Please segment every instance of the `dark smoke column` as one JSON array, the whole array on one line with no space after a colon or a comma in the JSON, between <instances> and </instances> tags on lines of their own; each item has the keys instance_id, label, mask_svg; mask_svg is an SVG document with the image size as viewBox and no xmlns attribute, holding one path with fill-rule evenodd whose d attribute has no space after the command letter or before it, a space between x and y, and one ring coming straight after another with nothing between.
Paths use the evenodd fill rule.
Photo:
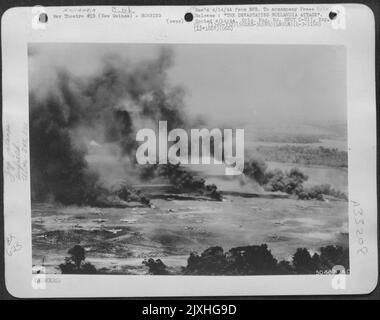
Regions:
<instances>
[{"instance_id":1,"label":"dark smoke column","mask_svg":"<svg viewBox=\"0 0 380 320\"><path fill-rule=\"evenodd\" d=\"M136 146L135 135L137 130L141 129L141 123L149 122L156 125L160 119L168 121L169 130L176 127L186 127L183 114L183 104L184 90L179 87L169 87L167 79L167 71L172 65L173 56L170 50L163 48L156 59L137 63L126 63L116 57L104 59L102 71L90 78L80 78L72 76L65 70L60 70L57 74L57 82L49 94L41 98L32 92L30 94L30 133L32 200L39 201L53 200L66 204L93 204L101 194L107 192L101 185L98 174L90 169L85 159L87 152L87 146L80 132L88 133L87 141L93 139L101 143L111 143L120 147L121 157L130 157L134 159ZM92 132L97 136L91 137Z\"/></svg>"}]
</instances>

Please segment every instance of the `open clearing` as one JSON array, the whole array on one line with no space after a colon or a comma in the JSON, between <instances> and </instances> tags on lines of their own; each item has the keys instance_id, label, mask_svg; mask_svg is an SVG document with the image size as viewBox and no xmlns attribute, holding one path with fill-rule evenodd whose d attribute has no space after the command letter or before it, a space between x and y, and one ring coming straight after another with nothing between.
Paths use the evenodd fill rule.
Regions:
<instances>
[{"instance_id":1,"label":"open clearing","mask_svg":"<svg viewBox=\"0 0 380 320\"><path fill-rule=\"evenodd\" d=\"M175 272L180 270L180 266L185 266L190 252L195 251L199 253L211 246L221 246L226 250L238 246L266 244L277 259L289 259L298 247L305 247L312 251L326 245L335 245L348 246L348 207L347 202L335 201L328 202L281 199L246 198L229 196L223 201L181 201L153 200L153 208L111 208L103 209L87 207L65 207L40 203L32 205L33 259L33 265L44 265L49 273L60 273L58 265L64 262L68 249L79 243L86 249L86 260L94 264L96 268L108 273L147 274L147 268L141 263L146 258L159 258Z\"/></svg>"}]
</instances>

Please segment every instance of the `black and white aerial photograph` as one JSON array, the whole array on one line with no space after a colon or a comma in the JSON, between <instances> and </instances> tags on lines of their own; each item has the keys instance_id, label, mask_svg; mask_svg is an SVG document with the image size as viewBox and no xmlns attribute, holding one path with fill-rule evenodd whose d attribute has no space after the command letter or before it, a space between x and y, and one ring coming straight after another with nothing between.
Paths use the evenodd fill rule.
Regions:
<instances>
[{"instance_id":1,"label":"black and white aerial photograph","mask_svg":"<svg viewBox=\"0 0 380 320\"><path fill-rule=\"evenodd\" d=\"M338 265L349 274L347 100L346 47L337 45L236 44L39 43L28 43L28 68L32 258L31 270L41 267L46 274L161 275L256 276L263 275L313 275L330 274Z\"/></svg>"}]
</instances>

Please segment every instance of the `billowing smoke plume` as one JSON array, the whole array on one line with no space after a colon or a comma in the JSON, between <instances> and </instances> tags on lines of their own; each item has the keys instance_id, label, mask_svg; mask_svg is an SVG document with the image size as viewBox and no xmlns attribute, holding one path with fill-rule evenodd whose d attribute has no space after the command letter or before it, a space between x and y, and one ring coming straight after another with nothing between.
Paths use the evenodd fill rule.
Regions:
<instances>
[{"instance_id":1,"label":"billowing smoke plume","mask_svg":"<svg viewBox=\"0 0 380 320\"><path fill-rule=\"evenodd\" d=\"M41 96L30 92L30 134L32 197L36 200L46 200L46 197L51 197L55 200L66 204L73 203L80 204L93 202L103 190L104 181L100 177L101 170L86 160L92 149L104 150L120 163L119 169L134 165L136 142L135 137L136 131L142 128L156 129L159 120L167 120L169 130L176 127L187 127L184 120L183 107L184 89L168 86L167 71L172 63L172 52L164 48L155 59L134 64L124 63L119 57L105 58L103 67L99 73L85 77L74 76L63 69L57 72L57 82L48 94Z\"/></svg>"}]
</instances>

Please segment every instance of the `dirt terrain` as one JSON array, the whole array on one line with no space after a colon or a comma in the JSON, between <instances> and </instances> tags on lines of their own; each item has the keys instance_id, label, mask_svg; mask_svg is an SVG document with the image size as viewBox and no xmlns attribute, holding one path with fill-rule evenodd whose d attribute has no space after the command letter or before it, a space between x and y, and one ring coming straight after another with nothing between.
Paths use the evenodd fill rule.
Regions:
<instances>
[{"instance_id":1,"label":"dirt terrain","mask_svg":"<svg viewBox=\"0 0 380 320\"><path fill-rule=\"evenodd\" d=\"M118 208L66 207L48 204L36 203L32 205L33 265L44 265L49 273L60 273L58 265L63 262L68 250L78 243L86 249L86 260L94 264L97 269L108 273L147 274L147 268L141 263L146 258L160 258L174 273L180 271L180 267L186 265L188 257L191 251L201 252L211 246L222 246L226 251L233 247L266 243L276 259L289 259L298 247L305 247L312 251L326 245L335 245L348 246L347 201L307 201L288 199L246 198L235 196L225 196L224 201L169 200L158 199L152 201L153 205L149 208L134 207L126 208Z\"/></svg>"}]
</instances>

